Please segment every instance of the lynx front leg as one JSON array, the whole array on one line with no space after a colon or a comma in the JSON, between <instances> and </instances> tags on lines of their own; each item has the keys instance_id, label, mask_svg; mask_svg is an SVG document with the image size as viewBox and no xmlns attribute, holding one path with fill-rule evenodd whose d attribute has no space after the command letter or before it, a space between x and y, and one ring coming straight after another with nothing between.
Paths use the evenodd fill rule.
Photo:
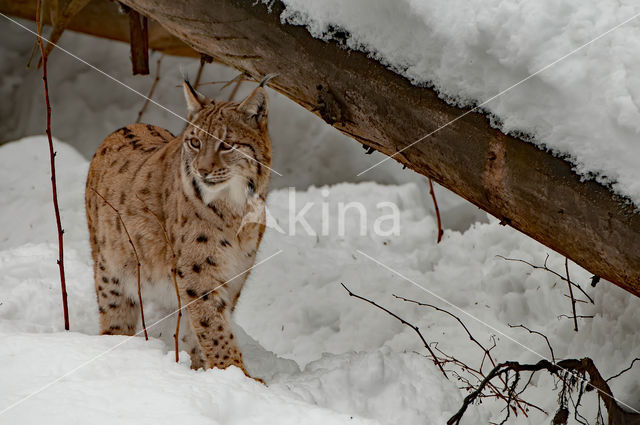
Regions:
<instances>
[{"instance_id":1,"label":"lynx front leg","mask_svg":"<svg viewBox=\"0 0 640 425\"><path fill-rule=\"evenodd\" d=\"M188 305L187 308L192 327L200 349L200 353L206 364L206 368L219 368L223 369L231 365L239 367L246 373L242 359L242 355L236 343L230 324L227 319L229 312L225 301L215 294L211 293ZM185 299L194 299L201 295L195 295L192 290L187 290Z\"/></svg>"}]
</instances>

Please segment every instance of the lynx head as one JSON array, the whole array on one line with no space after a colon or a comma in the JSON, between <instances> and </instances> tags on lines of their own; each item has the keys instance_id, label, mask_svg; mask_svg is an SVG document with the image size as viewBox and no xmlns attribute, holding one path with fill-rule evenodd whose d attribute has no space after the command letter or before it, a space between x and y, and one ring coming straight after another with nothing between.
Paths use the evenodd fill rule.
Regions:
<instances>
[{"instance_id":1,"label":"lynx head","mask_svg":"<svg viewBox=\"0 0 640 425\"><path fill-rule=\"evenodd\" d=\"M183 87L188 110L189 125L182 135L183 182L187 191L206 204L219 199L226 200L233 204L245 204L247 197L256 193L264 196L268 183L271 159L271 146L267 125L268 101L264 85L271 78L267 76L247 98L240 102L220 101L210 99L199 93L186 81Z\"/></svg>"}]
</instances>

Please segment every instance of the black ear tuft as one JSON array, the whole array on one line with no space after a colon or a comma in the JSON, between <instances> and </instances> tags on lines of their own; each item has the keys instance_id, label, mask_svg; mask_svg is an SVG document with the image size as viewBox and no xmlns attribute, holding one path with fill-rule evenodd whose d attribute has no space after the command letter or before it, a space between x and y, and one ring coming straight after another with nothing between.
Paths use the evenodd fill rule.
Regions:
<instances>
[{"instance_id":1,"label":"black ear tuft","mask_svg":"<svg viewBox=\"0 0 640 425\"><path fill-rule=\"evenodd\" d=\"M274 73L271 73L267 75L260 81L259 86L260 87L265 87L265 86L271 79L275 78L278 74Z\"/></svg>"},{"instance_id":2,"label":"black ear tuft","mask_svg":"<svg viewBox=\"0 0 640 425\"><path fill-rule=\"evenodd\" d=\"M210 100L205 96L199 93L194 89L186 78L185 79L183 85L183 91L187 105L188 112L188 116L190 117L201 110Z\"/></svg>"}]
</instances>

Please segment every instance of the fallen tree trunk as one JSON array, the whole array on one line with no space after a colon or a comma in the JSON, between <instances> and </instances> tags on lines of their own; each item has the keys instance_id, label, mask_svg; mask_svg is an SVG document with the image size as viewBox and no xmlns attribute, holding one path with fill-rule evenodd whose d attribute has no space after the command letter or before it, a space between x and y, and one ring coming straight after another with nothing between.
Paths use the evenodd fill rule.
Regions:
<instances>
[{"instance_id":1,"label":"fallen tree trunk","mask_svg":"<svg viewBox=\"0 0 640 425\"><path fill-rule=\"evenodd\" d=\"M120 12L118 5L114 2L106 0L91 0L75 17L70 20L66 28L75 31L123 42L129 42L130 32L129 23L129 17L124 11ZM151 21L148 29L149 39L149 48L169 54L179 56L199 57L199 53L192 49L180 40L167 32L160 24ZM0 0L0 12L17 17L35 20L36 0ZM45 3L43 23L50 24L51 20L49 7Z\"/></svg>"},{"instance_id":2,"label":"fallen tree trunk","mask_svg":"<svg viewBox=\"0 0 640 425\"><path fill-rule=\"evenodd\" d=\"M405 79L363 54L341 48L338 42L326 42L312 38L305 28L280 23L283 6L279 0L272 1L269 6L248 0L122 0L125 4L160 23L164 28L196 50L258 78L269 73L278 73L270 86L322 117L325 121L365 145L390 155L452 120L458 120L393 158L417 172L429 177L510 225L572 260L594 274L602 277L636 295L640 295L640 215L633 204L595 181L582 181L572 170L571 164L535 146L491 128L483 115L474 112L457 119L465 110L445 104L432 89L414 87ZM84 10L75 20L82 20Z\"/></svg>"}]
</instances>

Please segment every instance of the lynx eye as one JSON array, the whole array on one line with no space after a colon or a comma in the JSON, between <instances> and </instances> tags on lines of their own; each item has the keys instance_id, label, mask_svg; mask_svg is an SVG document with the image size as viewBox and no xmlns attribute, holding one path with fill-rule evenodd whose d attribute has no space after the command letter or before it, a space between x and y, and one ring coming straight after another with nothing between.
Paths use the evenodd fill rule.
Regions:
<instances>
[{"instance_id":1,"label":"lynx eye","mask_svg":"<svg viewBox=\"0 0 640 425\"><path fill-rule=\"evenodd\" d=\"M195 138L191 138L189 141L189 144L195 149L199 149L201 145L201 143L199 139Z\"/></svg>"}]
</instances>

